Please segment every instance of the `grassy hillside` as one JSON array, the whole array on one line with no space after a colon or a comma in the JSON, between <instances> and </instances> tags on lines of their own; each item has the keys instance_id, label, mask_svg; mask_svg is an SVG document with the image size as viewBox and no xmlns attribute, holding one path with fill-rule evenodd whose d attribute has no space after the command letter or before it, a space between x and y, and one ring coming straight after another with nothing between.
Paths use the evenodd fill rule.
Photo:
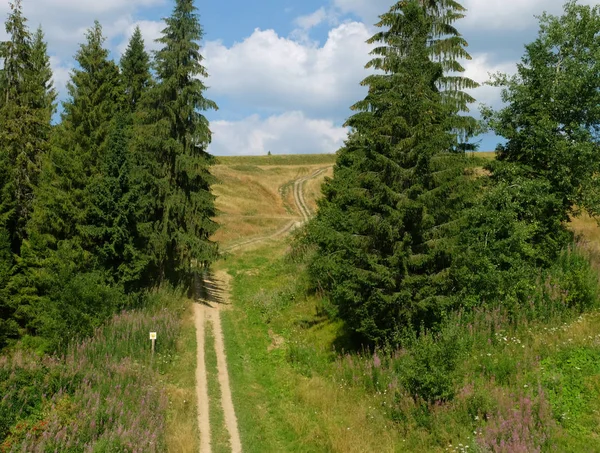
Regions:
<instances>
[{"instance_id":1,"label":"grassy hillside","mask_svg":"<svg viewBox=\"0 0 600 453\"><path fill-rule=\"evenodd\" d=\"M539 289L560 305L541 305L535 310L547 310L545 321L529 321L525 314L510 323L505 313L482 313L464 325L459 319L435 337L425 336L403 351L349 352L342 324L334 318L335 310L326 299L307 295L302 261L290 258L289 239L279 238L233 254L219 265L232 273L234 310L222 314L235 402L244 450L260 452L296 451L301 452L424 452L600 451L598 415L600 411L600 338L597 334L600 318L596 311L580 315L574 310L563 310L553 285L563 275L557 267ZM307 163L285 169L278 166L240 169L240 160L230 158L228 166L221 166L222 193L231 194L217 202L233 213L262 202L255 194L257 185L268 187L273 201L282 181L310 171ZM580 235L579 252L599 265L600 230L593 219L583 217L573 220L572 227ZM219 217L226 231L238 231L242 223L233 214ZM428 392L448 394L445 402L430 403L414 395ZM305 186L313 204L318 195L318 179ZM276 227L263 224L252 234L265 235ZM267 209L283 211L286 205L272 202ZM248 198L231 196L245 192ZM565 260L579 259L566 254ZM488 153L477 157L494 158Z\"/></svg>"},{"instance_id":2,"label":"grassy hillside","mask_svg":"<svg viewBox=\"0 0 600 453\"><path fill-rule=\"evenodd\" d=\"M272 234L291 222L301 220L301 216L295 204L292 191L295 180L308 176L320 169L327 168L326 172L305 183L306 198L310 208L316 209L315 199L320 193L320 186L324 178L332 175L332 167L335 161L335 155L296 155L292 156L270 156L224 157L219 158L219 164L213 167L212 172L219 182L212 188L217 197L216 204L219 213L216 220L221 227L213 238L225 248L244 239Z\"/></svg>"}]
</instances>

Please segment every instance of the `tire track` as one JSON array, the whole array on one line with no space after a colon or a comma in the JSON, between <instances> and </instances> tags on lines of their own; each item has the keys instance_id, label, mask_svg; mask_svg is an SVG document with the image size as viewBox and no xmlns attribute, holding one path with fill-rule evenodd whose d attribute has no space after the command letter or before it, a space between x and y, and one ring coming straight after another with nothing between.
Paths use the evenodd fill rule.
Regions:
<instances>
[{"instance_id":1,"label":"tire track","mask_svg":"<svg viewBox=\"0 0 600 453\"><path fill-rule=\"evenodd\" d=\"M230 306L230 290L229 285L230 275L225 271L220 271L206 280L207 295L194 306L197 341L197 373L198 420L200 435L200 453L211 453L209 410L210 406L205 359L205 347L211 347L204 342L206 323L212 323L215 350L217 358L217 365L218 379L221 392L221 404L223 412L225 426L229 434L231 449L232 453L241 453L242 449L230 386L224 342L224 338L221 323L220 311Z\"/></svg>"},{"instance_id":2,"label":"tire track","mask_svg":"<svg viewBox=\"0 0 600 453\"><path fill-rule=\"evenodd\" d=\"M294 200L301 219L291 221L275 232L269 235L252 238L225 248L224 251L229 252L255 243L264 241L278 237L283 235L307 222L310 218L312 213L306 202L303 189L304 187L304 183L319 176L332 167L328 166L317 170L310 175L299 178L294 181L293 192Z\"/></svg>"},{"instance_id":3,"label":"tire track","mask_svg":"<svg viewBox=\"0 0 600 453\"><path fill-rule=\"evenodd\" d=\"M215 349L217 357L217 364L218 378L221 391L221 404L223 411L226 428L229 434L232 453L242 453L242 448L230 386L221 320L220 311L230 306L230 288L229 284L231 277L226 271L220 271L204 280L205 293L203 298L197 301L194 307L197 347L197 367L196 371L198 414L198 424L200 436L200 453L211 453L211 440L209 411L210 407L205 357L205 329L207 321L212 323L215 341ZM252 244L284 235L296 227L300 226L310 219L312 213L306 202L304 195L304 184L309 180L317 177L329 169L329 166L320 169L307 176L302 177L295 180L293 194L295 203L301 218L291 221L275 232L269 235L249 239L237 244L231 245L223 250L230 251Z\"/></svg>"}]
</instances>

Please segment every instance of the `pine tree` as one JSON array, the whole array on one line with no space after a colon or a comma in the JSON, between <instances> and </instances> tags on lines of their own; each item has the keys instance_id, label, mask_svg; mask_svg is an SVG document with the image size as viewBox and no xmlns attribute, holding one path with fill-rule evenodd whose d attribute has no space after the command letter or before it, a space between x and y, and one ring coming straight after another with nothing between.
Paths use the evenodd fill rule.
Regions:
<instances>
[{"instance_id":1,"label":"pine tree","mask_svg":"<svg viewBox=\"0 0 600 453\"><path fill-rule=\"evenodd\" d=\"M207 74L202 62L198 41L202 38L203 32L192 0L177 0L173 13L166 21L167 25L159 41L164 46L155 54L155 69L157 81L144 99L143 111L140 116L141 129L138 134L138 159L145 171L148 197L146 202L150 211L146 222L152 229L148 239L158 280L167 279L174 283L179 283L188 278L196 269L208 266L217 256L217 246L209 239L216 229L216 225L212 218L215 214L214 196L211 192L211 183L215 180L208 169L215 159L206 151L211 139L208 121L201 111L217 108L216 104L204 97L205 86L202 80Z\"/></svg>"},{"instance_id":2,"label":"pine tree","mask_svg":"<svg viewBox=\"0 0 600 453\"><path fill-rule=\"evenodd\" d=\"M122 106L123 97L118 66L108 58L108 50L103 47L104 38L100 24L96 22L86 35L86 43L81 45L76 55L79 68L74 70L67 86L70 97L63 105L62 121L54 130L52 136L53 146L44 167L42 187L38 192L39 206L30 228L41 234L48 242L45 247L54 247L59 240L70 239L78 236L77 225L84 224L89 201L85 198L85 190L92 176L98 172L98 166L107 145L107 139L112 120Z\"/></svg>"},{"instance_id":3,"label":"pine tree","mask_svg":"<svg viewBox=\"0 0 600 453\"><path fill-rule=\"evenodd\" d=\"M310 267L312 275L322 289L328 292L348 326L363 341L374 343L389 341L406 326L417 326L422 322L433 324L445 309L445 274L451 260L450 245L443 239L452 233L452 223L458 213L443 207L444 199L458 187L450 182L464 175L466 163L459 152L465 140L476 131L477 123L470 117L461 115L473 99L462 90L477 86L471 79L446 74L464 72L457 59L470 57L464 49L466 43L451 23L462 17L463 8L455 1L411 0L395 3L377 25L384 30L374 35L369 42L381 44L372 51L374 57L367 67L379 70L362 82L369 87L368 97L352 106L357 112L346 123L353 131L338 156L333 178L325 184L318 214L308 229L308 240L316 244L317 250ZM451 162L450 171L440 172L440 161ZM464 196L452 195L460 200L454 204L460 206Z\"/></svg>"},{"instance_id":4,"label":"pine tree","mask_svg":"<svg viewBox=\"0 0 600 453\"><path fill-rule=\"evenodd\" d=\"M75 57L80 68L73 70L71 78L67 85L68 92L70 99L63 104L64 109L61 126L64 130L59 134L67 140L62 142L66 148L72 147L71 152L78 153L87 176L95 171L100 156L105 145L111 120L118 111L122 100L120 77L118 66L109 57L109 51L102 46L105 40L101 26L97 20L91 29L86 33L87 42L81 46Z\"/></svg>"},{"instance_id":5,"label":"pine tree","mask_svg":"<svg viewBox=\"0 0 600 453\"><path fill-rule=\"evenodd\" d=\"M122 58L120 63L122 71L122 77L125 90L126 99L126 103L129 109L133 111L137 108L144 92L149 86L151 81L150 66L150 58L144 47L144 43L140 28L136 27L125 53Z\"/></svg>"},{"instance_id":6,"label":"pine tree","mask_svg":"<svg viewBox=\"0 0 600 453\"><path fill-rule=\"evenodd\" d=\"M118 66L108 58L108 51L103 48L104 39L100 25L97 21L86 34L86 42L81 45L75 57L80 66L74 70L67 86L70 97L63 105L62 122L52 130L50 153L45 156L35 199L33 214L27 226L28 238L24 243L16 265L19 271L13 284L15 291L13 299L18 302L23 315L21 325L30 332L52 338L52 348L62 341L53 331L87 332L113 310L119 299L119 288L110 284L111 276L100 266L93 238L86 234L84 229L95 208L89 189L98 174L108 147L108 138L113 119L123 106L123 94Z\"/></svg>"},{"instance_id":7,"label":"pine tree","mask_svg":"<svg viewBox=\"0 0 600 453\"><path fill-rule=\"evenodd\" d=\"M38 27L33 37L31 53L33 77L34 77L33 87L36 91L32 102L35 107L47 112L48 116L48 123L50 123L52 116L56 110L56 103L57 93L54 87L52 70L50 64L50 59L47 52L47 46L42 28ZM48 134L46 132L46 140Z\"/></svg>"},{"instance_id":8,"label":"pine tree","mask_svg":"<svg viewBox=\"0 0 600 453\"><path fill-rule=\"evenodd\" d=\"M107 149L100 162L99 171L94 177L87 189L87 194L90 204L85 224L80 227L81 232L93 246L90 251L97 257L100 266L108 271L115 283L124 285L127 292L142 289L144 273L148 262L143 249L143 241L138 232L138 222L140 193L134 177L133 158L130 148L126 115L122 113L115 118L109 136Z\"/></svg>"},{"instance_id":9,"label":"pine tree","mask_svg":"<svg viewBox=\"0 0 600 453\"><path fill-rule=\"evenodd\" d=\"M20 0L10 6L12 10L6 23L6 30L9 36L9 41L2 43L0 50L4 65L0 78L0 145L2 149L1 170L0 220L3 227L7 229L10 239L12 251L18 254L26 234L25 227L32 214L34 191L38 181L42 155L47 152L52 106L53 101L51 87L41 84L42 77L52 78L49 66L43 76L37 63L46 60L47 56L41 36L37 36L33 43L23 15Z\"/></svg>"}]
</instances>

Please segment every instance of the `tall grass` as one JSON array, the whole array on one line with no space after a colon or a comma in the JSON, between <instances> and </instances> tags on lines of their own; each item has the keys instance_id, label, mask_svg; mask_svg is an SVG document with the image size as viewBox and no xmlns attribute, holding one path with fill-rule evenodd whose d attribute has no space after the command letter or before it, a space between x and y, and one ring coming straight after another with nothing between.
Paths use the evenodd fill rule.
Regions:
<instances>
[{"instance_id":1,"label":"tall grass","mask_svg":"<svg viewBox=\"0 0 600 453\"><path fill-rule=\"evenodd\" d=\"M169 401L161 378L173 360L180 331L183 304L174 301L181 298L173 294L156 296L156 309L119 313L105 325L97 329L92 337L71 345L62 357L39 357L32 353L18 350L0 359L0 453L49 451L72 452L165 452L164 433ZM150 355L149 331L156 331L158 335L156 354Z\"/></svg>"},{"instance_id":2,"label":"tall grass","mask_svg":"<svg viewBox=\"0 0 600 453\"><path fill-rule=\"evenodd\" d=\"M237 309L227 314L223 323L233 351L232 381L243 436L249 436L264 450L278 440L286 445L302 445L303 451L400 451L413 452L430 451L475 452L600 451L600 418L600 357L598 267L596 253L579 244L564 252L554 267L532 277L529 294L518 303L481 306L448 314L437 330L403 334L398 347L357 352L344 339L344 329L327 300L306 293L306 276L301 270L302 256L281 257L285 247L272 245L232 258L228 268L234 276L233 295ZM269 348L273 335L282 337L276 348ZM256 407L265 408L257 418ZM284 434L276 431L287 426Z\"/></svg>"}]
</instances>

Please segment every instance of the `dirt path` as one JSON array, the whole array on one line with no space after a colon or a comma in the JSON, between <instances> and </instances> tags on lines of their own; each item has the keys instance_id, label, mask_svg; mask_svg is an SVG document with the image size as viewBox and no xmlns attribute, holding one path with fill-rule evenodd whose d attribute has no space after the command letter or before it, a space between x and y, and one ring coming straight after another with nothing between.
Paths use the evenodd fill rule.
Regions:
<instances>
[{"instance_id":1,"label":"dirt path","mask_svg":"<svg viewBox=\"0 0 600 453\"><path fill-rule=\"evenodd\" d=\"M205 279L203 287L203 293L194 307L197 344L197 368L196 373L198 408L198 423L200 435L200 453L211 453L211 447L208 386L205 358L205 328L207 322L211 323L214 334L217 363L218 378L221 391L221 403L224 415L224 421L229 434L232 453L241 453L242 449L232 397L229 379L220 312L230 307L230 282L231 276L225 271L220 271ZM291 221L275 232L267 236L252 238L226 248L227 252L255 243L284 235L309 220L311 212L305 200L303 190L305 182L320 175L330 167L320 169L309 175L294 180L293 196L301 218Z\"/></svg>"},{"instance_id":2,"label":"dirt path","mask_svg":"<svg viewBox=\"0 0 600 453\"><path fill-rule=\"evenodd\" d=\"M226 428L229 434L232 453L241 453L242 449L230 387L220 314L221 311L230 307L229 283L231 278L226 271L219 271L205 280L206 293L195 305L195 320L197 336L197 369L196 373L198 406L198 420L200 435L200 453L211 453L208 387L205 360L205 343L204 339L206 323L211 323L215 341L218 377L221 393L221 403Z\"/></svg>"},{"instance_id":3,"label":"dirt path","mask_svg":"<svg viewBox=\"0 0 600 453\"><path fill-rule=\"evenodd\" d=\"M198 411L198 423L200 435L200 453L207 453L211 451L210 442L209 404L208 393L207 376L205 362L205 310L203 306L195 303L194 308L196 330L197 350L197 359L196 380Z\"/></svg>"}]
</instances>

